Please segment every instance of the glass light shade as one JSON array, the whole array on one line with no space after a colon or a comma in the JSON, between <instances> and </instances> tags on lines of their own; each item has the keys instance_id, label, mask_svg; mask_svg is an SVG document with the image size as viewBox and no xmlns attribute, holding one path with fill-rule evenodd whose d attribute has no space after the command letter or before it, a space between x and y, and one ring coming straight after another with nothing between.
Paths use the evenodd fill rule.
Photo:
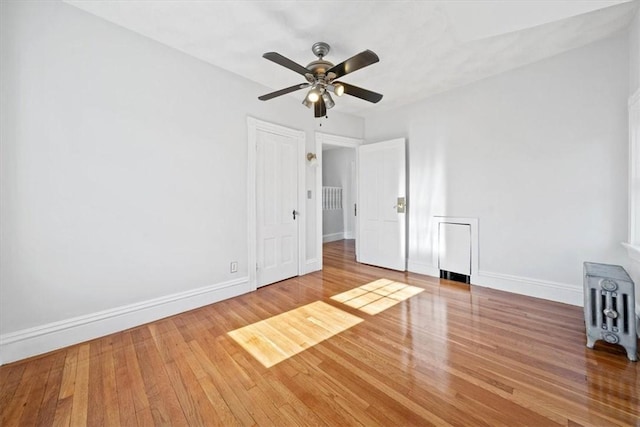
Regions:
<instances>
[{"instance_id":1,"label":"glass light shade","mask_svg":"<svg viewBox=\"0 0 640 427\"><path fill-rule=\"evenodd\" d=\"M324 92L322 95L323 100L327 109L330 109L334 107L335 105L335 103L328 92Z\"/></svg>"},{"instance_id":2,"label":"glass light shade","mask_svg":"<svg viewBox=\"0 0 640 427\"><path fill-rule=\"evenodd\" d=\"M334 85L334 94L338 96L342 96L344 93L344 86L341 84L338 83Z\"/></svg>"}]
</instances>

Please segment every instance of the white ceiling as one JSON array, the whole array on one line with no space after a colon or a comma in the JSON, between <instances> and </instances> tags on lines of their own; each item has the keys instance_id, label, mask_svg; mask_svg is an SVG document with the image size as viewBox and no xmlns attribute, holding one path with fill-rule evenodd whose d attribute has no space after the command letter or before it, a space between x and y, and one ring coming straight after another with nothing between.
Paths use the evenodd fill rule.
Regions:
<instances>
[{"instance_id":1,"label":"white ceiling","mask_svg":"<svg viewBox=\"0 0 640 427\"><path fill-rule=\"evenodd\" d=\"M104 1L64 0L70 4L217 66L264 85L266 89L255 96L304 82L304 77L261 57L264 52L275 51L303 65L316 59L310 50L313 42L324 41L332 46L326 59L336 64L366 49L374 50L380 58L380 62L343 77L342 81L382 93L385 97L376 105L347 95L336 100L335 110L362 115L371 109L390 109L524 65L604 38L628 26L640 0L555 0L355 1ZM304 90L286 96L302 101Z\"/></svg>"}]
</instances>

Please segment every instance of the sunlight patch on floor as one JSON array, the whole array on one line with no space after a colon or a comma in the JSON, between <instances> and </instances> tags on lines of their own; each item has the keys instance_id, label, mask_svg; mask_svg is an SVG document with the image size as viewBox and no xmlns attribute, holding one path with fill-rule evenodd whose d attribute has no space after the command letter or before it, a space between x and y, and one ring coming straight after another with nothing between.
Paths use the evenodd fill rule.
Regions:
<instances>
[{"instance_id":1,"label":"sunlight patch on floor","mask_svg":"<svg viewBox=\"0 0 640 427\"><path fill-rule=\"evenodd\" d=\"M230 332L227 334L267 368L271 367L363 321L364 320L358 317L320 301L312 303L258 322Z\"/></svg>"},{"instance_id":2,"label":"sunlight patch on floor","mask_svg":"<svg viewBox=\"0 0 640 427\"><path fill-rule=\"evenodd\" d=\"M424 291L424 289L386 279L379 279L374 281L334 296L331 299L362 311L368 314L373 315L377 314Z\"/></svg>"}]
</instances>

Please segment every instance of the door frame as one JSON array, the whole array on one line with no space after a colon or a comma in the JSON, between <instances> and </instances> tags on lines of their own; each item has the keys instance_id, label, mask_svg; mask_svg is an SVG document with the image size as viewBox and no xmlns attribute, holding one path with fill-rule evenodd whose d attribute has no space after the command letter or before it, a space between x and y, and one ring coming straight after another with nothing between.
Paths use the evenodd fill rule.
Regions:
<instances>
[{"instance_id":1,"label":"door frame","mask_svg":"<svg viewBox=\"0 0 640 427\"><path fill-rule=\"evenodd\" d=\"M316 252L318 255L317 266L317 270L322 270L323 266L323 234L322 225L323 221L322 202L322 149L324 144L345 148L351 148L355 150L356 168L356 190L359 185L357 176L358 166L358 146L362 145L364 141L363 139L348 137L315 131L315 150L318 163L316 169L315 180L316 184L315 193L317 195L315 203L316 215ZM358 218L356 214L355 224L356 246L356 257L358 248L357 244L358 238Z\"/></svg>"},{"instance_id":2,"label":"door frame","mask_svg":"<svg viewBox=\"0 0 640 427\"><path fill-rule=\"evenodd\" d=\"M297 198L297 210L300 214L297 226L298 239L297 252L297 276L302 274L304 263L304 250L306 243L305 235L306 225L305 202L304 167L303 154L306 142L306 133L301 130L293 129L247 116L248 139L247 152L248 165L247 170L247 207L248 265L248 274L249 288L252 292L257 289L257 190L256 186L257 152L257 135L259 131L269 132L274 134L297 139L296 150L296 156L297 162L296 167L298 191Z\"/></svg>"}]
</instances>

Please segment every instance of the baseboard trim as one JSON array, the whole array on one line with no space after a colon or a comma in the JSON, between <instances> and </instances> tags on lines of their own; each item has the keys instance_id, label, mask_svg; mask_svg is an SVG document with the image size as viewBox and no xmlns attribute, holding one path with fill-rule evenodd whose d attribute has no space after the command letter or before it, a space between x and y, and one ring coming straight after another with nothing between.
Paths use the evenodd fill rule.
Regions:
<instances>
[{"instance_id":1,"label":"baseboard trim","mask_svg":"<svg viewBox=\"0 0 640 427\"><path fill-rule=\"evenodd\" d=\"M337 232L339 233L334 233L323 235L323 243L346 239L345 238L345 233L341 232Z\"/></svg>"},{"instance_id":2,"label":"baseboard trim","mask_svg":"<svg viewBox=\"0 0 640 427\"><path fill-rule=\"evenodd\" d=\"M241 278L196 289L123 306L9 333L0 335L0 365L38 355L124 330L230 298L250 291L247 277Z\"/></svg>"},{"instance_id":3,"label":"baseboard trim","mask_svg":"<svg viewBox=\"0 0 640 427\"><path fill-rule=\"evenodd\" d=\"M562 283L504 274L484 271L479 271L478 274L471 276L471 284L483 287L524 295L555 301L577 306L583 306L583 287ZM440 270L435 266L429 264L408 260L408 270L415 273L422 274L433 277L440 277Z\"/></svg>"},{"instance_id":4,"label":"baseboard trim","mask_svg":"<svg viewBox=\"0 0 640 427\"><path fill-rule=\"evenodd\" d=\"M483 271L479 271L478 275L472 278L472 284L475 285L544 299L568 304L578 306L583 306L583 289L581 285L579 286L518 276Z\"/></svg>"},{"instance_id":5,"label":"baseboard trim","mask_svg":"<svg viewBox=\"0 0 640 427\"><path fill-rule=\"evenodd\" d=\"M436 267L432 265L424 263L408 260L407 264L407 268L409 272L411 272L439 278L440 274L440 270Z\"/></svg>"},{"instance_id":6,"label":"baseboard trim","mask_svg":"<svg viewBox=\"0 0 640 427\"><path fill-rule=\"evenodd\" d=\"M629 258L635 261L636 262L640 262L640 246L638 245L633 245L629 243L623 242L622 245L626 248Z\"/></svg>"},{"instance_id":7,"label":"baseboard trim","mask_svg":"<svg viewBox=\"0 0 640 427\"><path fill-rule=\"evenodd\" d=\"M307 260L305 264L305 271L301 274L306 274L321 270L322 266L318 259L314 258L314 259Z\"/></svg>"}]
</instances>

